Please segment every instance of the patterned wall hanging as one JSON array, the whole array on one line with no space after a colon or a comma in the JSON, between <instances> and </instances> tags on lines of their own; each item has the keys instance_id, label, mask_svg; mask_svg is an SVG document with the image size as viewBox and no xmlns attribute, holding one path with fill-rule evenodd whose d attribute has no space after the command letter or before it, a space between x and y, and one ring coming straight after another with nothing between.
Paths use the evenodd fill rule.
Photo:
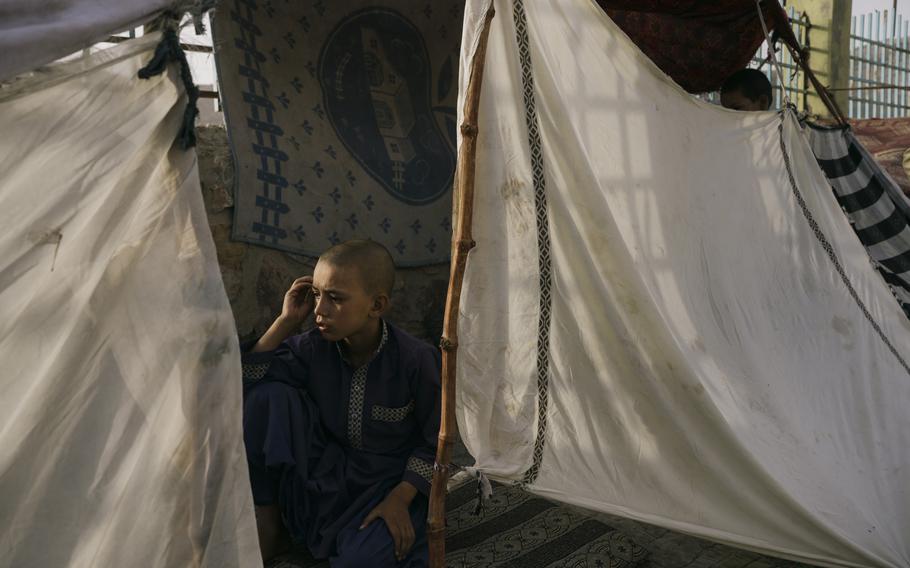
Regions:
<instances>
[{"instance_id":1,"label":"patterned wall hanging","mask_svg":"<svg viewBox=\"0 0 910 568\"><path fill-rule=\"evenodd\" d=\"M451 190L455 165L455 146L457 83L463 1L396 1L383 6L368 2L224 0L213 18L217 65L225 115L236 166L234 239L313 256L335 243L352 238L370 238L385 244L401 267L448 261L451 235Z\"/></svg>"}]
</instances>

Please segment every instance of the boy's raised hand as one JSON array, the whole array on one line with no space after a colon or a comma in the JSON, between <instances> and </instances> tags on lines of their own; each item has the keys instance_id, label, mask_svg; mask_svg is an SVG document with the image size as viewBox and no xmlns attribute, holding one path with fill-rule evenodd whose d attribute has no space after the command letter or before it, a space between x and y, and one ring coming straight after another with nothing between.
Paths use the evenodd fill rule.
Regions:
<instances>
[{"instance_id":1,"label":"boy's raised hand","mask_svg":"<svg viewBox=\"0 0 910 568\"><path fill-rule=\"evenodd\" d=\"M303 276L295 280L284 296L281 317L290 323L298 326L304 322L313 311L315 304L312 290L313 276Z\"/></svg>"},{"instance_id":2,"label":"boy's raised hand","mask_svg":"<svg viewBox=\"0 0 910 568\"><path fill-rule=\"evenodd\" d=\"M313 311L315 304L312 292L312 276L305 276L296 279L284 296L282 311L280 315L266 332L253 347L252 352L258 352L271 351L277 348L285 339L298 332L301 325Z\"/></svg>"}]
</instances>

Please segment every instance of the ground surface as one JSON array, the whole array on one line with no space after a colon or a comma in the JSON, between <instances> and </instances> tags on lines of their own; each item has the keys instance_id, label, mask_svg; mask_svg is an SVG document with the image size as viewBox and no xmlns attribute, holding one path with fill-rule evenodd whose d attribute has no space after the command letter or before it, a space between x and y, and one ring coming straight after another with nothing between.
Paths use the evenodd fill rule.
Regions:
<instances>
[{"instance_id":1,"label":"ground surface","mask_svg":"<svg viewBox=\"0 0 910 568\"><path fill-rule=\"evenodd\" d=\"M651 525L549 501L527 494L516 487L496 486L493 498L481 516L473 515L476 503L474 484L470 482L451 488L447 502L447 568L808 568L808 565L773 558L715 543ZM328 568L328 562L315 562L305 550L298 550L273 563L267 568ZM454 462L462 465L474 462L460 443L456 448Z\"/></svg>"}]
</instances>

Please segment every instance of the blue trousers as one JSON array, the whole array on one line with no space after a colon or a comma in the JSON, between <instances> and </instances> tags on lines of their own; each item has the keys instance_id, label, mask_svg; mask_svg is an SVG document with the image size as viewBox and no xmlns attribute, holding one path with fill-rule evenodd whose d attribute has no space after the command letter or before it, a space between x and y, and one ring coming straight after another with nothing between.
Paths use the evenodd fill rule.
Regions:
<instances>
[{"instance_id":1,"label":"blue trousers","mask_svg":"<svg viewBox=\"0 0 910 568\"><path fill-rule=\"evenodd\" d=\"M428 509L426 496L418 495L408 509L415 532L415 542L409 554L400 562L396 561L395 556L394 542L383 519L377 519L364 529L359 529L363 519L386 495L377 495L356 522L352 523L340 531L337 537L337 555L330 558L330 565L335 568L395 567L400 568L423 568L428 566L428 551L426 531L426 524Z\"/></svg>"}]
</instances>

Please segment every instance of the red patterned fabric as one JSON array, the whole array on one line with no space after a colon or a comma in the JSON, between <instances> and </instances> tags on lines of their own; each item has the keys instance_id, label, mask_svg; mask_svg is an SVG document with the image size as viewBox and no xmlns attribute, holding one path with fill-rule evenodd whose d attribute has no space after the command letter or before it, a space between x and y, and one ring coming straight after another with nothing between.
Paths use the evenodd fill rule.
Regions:
<instances>
[{"instance_id":1,"label":"red patterned fabric","mask_svg":"<svg viewBox=\"0 0 910 568\"><path fill-rule=\"evenodd\" d=\"M598 3L635 43L666 73L689 92L697 93L717 90L729 75L746 66L761 44L764 36L754 0L717 0L709 2L696 0L597 0ZM786 15L777 3L766 0L763 4L765 17L769 29L775 29L777 22L786 22ZM783 24L782 30L789 31L789 27Z\"/></svg>"},{"instance_id":2,"label":"red patterned fabric","mask_svg":"<svg viewBox=\"0 0 910 568\"><path fill-rule=\"evenodd\" d=\"M904 194L910 197L910 179L904 165L904 157L910 149L910 118L901 118L897 119L875 119L851 120L850 122L854 135L873 157L878 164L890 175L901 188Z\"/></svg>"}]
</instances>

